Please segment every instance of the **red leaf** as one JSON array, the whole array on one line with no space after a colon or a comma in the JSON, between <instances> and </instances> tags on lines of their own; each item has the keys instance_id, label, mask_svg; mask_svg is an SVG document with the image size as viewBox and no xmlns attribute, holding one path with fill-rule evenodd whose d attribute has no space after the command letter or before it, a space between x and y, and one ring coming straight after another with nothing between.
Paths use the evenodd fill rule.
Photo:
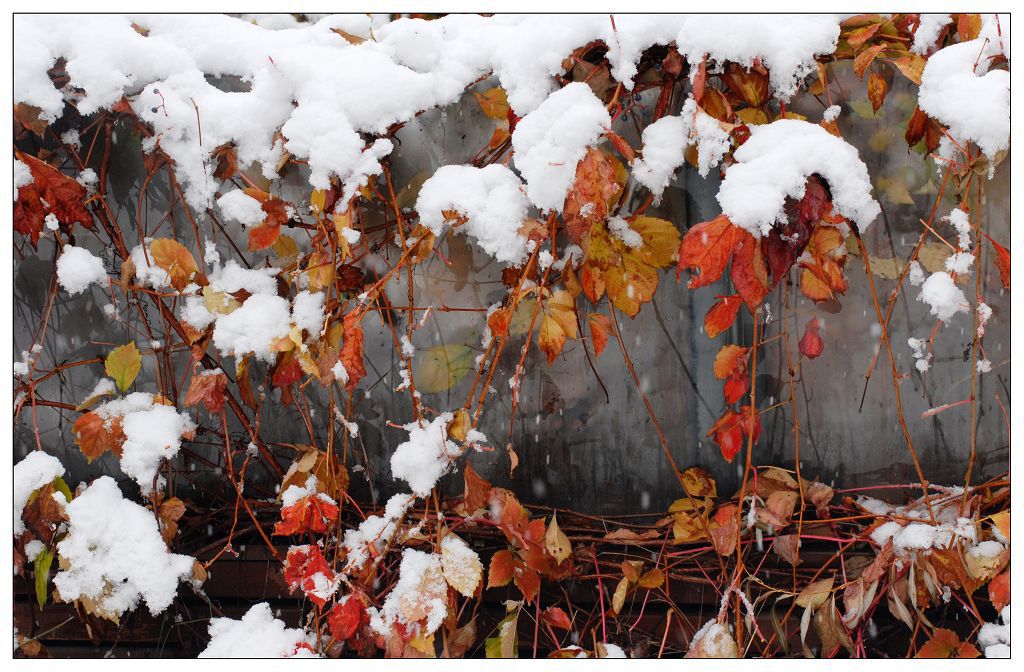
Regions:
<instances>
[{"instance_id":1,"label":"red leaf","mask_svg":"<svg viewBox=\"0 0 1024 672\"><path fill-rule=\"evenodd\" d=\"M814 359L821 355L823 350L823 343L819 333L819 322L817 318L813 318L806 323L804 334L799 343L799 353L809 359Z\"/></svg>"},{"instance_id":2,"label":"red leaf","mask_svg":"<svg viewBox=\"0 0 1024 672\"><path fill-rule=\"evenodd\" d=\"M488 588L492 588L507 585L513 576L514 570L514 558L509 550L505 549L497 552L492 556L488 573Z\"/></svg>"},{"instance_id":3,"label":"red leaf","mask_svg":"<svg viewBox=\"0 0 1024 672\"><path fill-rule=\"evenodd\" d=\"M572 624L570 619L563 609L556 607L549 607L542 612L542 620L553 627L565 630L571 630Z\"/></svg>"},{"instance_id":4,"label":"red leaf","mask_svg":"<svg viewBox=\"0 0 1024 672\"><path fill-rule=\"evenodd\" d=\"M109 450L120 458L122 447L126 437L122 429L122 421L120 415L108 420L94 411L83 415L76 420L72 428L76 443L82 452L90 462Z\"/></svg>"},{"instance_id":5,"label":"red leaf","mask_svg":"<svg viewBox=\"0 0 1024 672\"><path fill-rule=\"evenodd\" d=\"M322 575L328 582L333 581L335 577L334 573L328 565L320 547L316 545L304 545L290 547L284 563L284 576L290 591L300 589L316 604L320 607L324 606L326 602L324 598L316 594L317 582L318 575Z\"/></svg>"},{"instance_id":6,"label":"red leaf","mask_svg":"<svg viewBox=\"0 0 1024 672\"><path fill-rule=\"evenodd\" d=\"M1010 271L1010 254L1008 249L993 240L989 239L996 251L995 262L1004 288L1009 289L1011 276Z\"/></svg>"},{"instance_id":7,"label":"red leaf","mask_svg":"<svg viewBox=\"0 0 1024 672\"><path fill-rule=\"evenodd\" d=\"M514 583L521 591L527 604L532 604L538 593L540 588L540 577L538 573L524 564L517 563L514 574Z\"/></svg>"},{"instance_id":8,"label":"red leaf","mask_svg":"<svg viewBox=\"0 0 1024 672\"><path fill-rule=\"evenodd\" d=\"M750 378L747 374L745 367L734 371L728 378L723 387L724 400L728 404L733 404L743 397L750 390Z\"/></svg>"},{"instance_id":9,"label":"red leaf","mask_svg":"<svg viewBox=\"0 0 1024 672\"><path fill-rule=\"evenodd\" d=\"M47 163L29 155L19 152L15 152L17 158L29 167L34 182L20 188L14 215L14 227L21 233L31 237L33 247L37 242L43 226L45 214L52 213L66 230L70 230L70 224L78 223L89 229L93 229L93 217L84 205L87 194L85 187Z\"/></svg>"},{"instance_id":10,"label":"red leaf","mask_svg":"<svg viewBox=\"0 0 1024 672\"><path fill-rule=\"evenodd\" d=\"M745 371L746 367L746 362L750 352L750 348L731 344L726 344L717 353L713 367L715 377L719 379L725 379L738 370Z\"/></svg>"},{"instance_id":11,"label":"red leaf","mask_svg":"<svg viewBox=\"0 0 1024 672\"><path fill-rule=\"evenodd\" d=\"M718 445L723 456L730 464L743 445L743 433L739 423L740 417L736 411L728 409L716 422L707 434Z\"/></svg>"},{"instance_id":12,"label":"red leaf","mask_svg":"<svg viewBox=\"0 0 1024 672\"><path fill-rule=\"evenodd\" d=\"M717 301L707 312L704 319L704 326L706 334L709 338L713 338L729 328L734 322L741 304L740 296L737 294L726 296L719 296Z\"/></svg>"},{"instance_id":13,"label":"red leaf","mask_svg":"<svg viewBox=\"0 0 1024 672\"><path fill-rule=\"evenodd\" d=\"M274 387L284 388L297 382L302 378L303 372L300 364L291 351L284 353L275 368L272 377L272 383Z\"/></svg>"},{"instance_id":14,"label":"red leaf","mask_svg":"<svg viewBox=\"0 0 1024 672\"><path fill-rule=\"evenodd\" d=\"M686 233L680 245L676 279L684 269L697 269L700 275L692 275L687 286L691 289L707 285L719 279L723 273L744 231L732 224L728 217L723 214L711 220L697 224Z\"/></svg>"},{"instance_id":15,"label":"red leaf","mask_svg":"<svg viewBox=\"0 0 1024 672\"><path fill-rule=\"evenodd\" d=\"M770 290L773 285L769 278L768 271L761 244L746 231L742 231L733 256L730 276L734 286L752 314Z\"/></svg>"},{"instance_id":16,"label":"red leaf","mask_svg":"<svg viewBox=\"0 0 1024 672\"><path fill-rule=\"evenodd\" d=\"M607 344L609 332L611 332L611 320L607 315L596 313L591 313L588 317L591 337L596 355L600 357Z\"/></svg>"},{"instance_id":17,"label":"red leaf","mask_svg":"<svg viewBox=\"0 0 1024 672\"><path fill-rule=\"evenodd\" d=\"M211 372L207 371L192 377L190 387L186 395L184 403L187 406L193 406L202 403L211 414L221 414L225 402L227 379L226 375L221 371Z\"/></svg>"},{"instance_id":18,"label":"red leaf","mask_svg":"<svg viewBox=\"0 0 1024 672\"><path fill-rule=\"evenodd\" d=\"M991 580L988 587L989 597L997 611L1001 611L1006 605L1010 603L1010 576L1009 571L1005 571Z\"/></svg>"},{"instance_id":19,"label":"red leaf","mask_svg":"<svg viewBox=\"0 0 1024 672\"><path fill-rule=\"evenodd\" d=\"M331 635L335 640L341 641L348 640L363 627L369 623L369 617L361 600L350 595L344 603L335 605L328 615L328 624Z\"/></svg>"},{"instance_id":20,"label":"red leaf","mask_svg":"<svg viewBox=\"0 0 1024 672\"><path fill-rule=\"evenodd\" d=\"M350 392L355 389L359 381L366 373L363 361L363 332L360 322L362 315L354 311L345 315L343 319L343 335L344 341L338 358L348 373L348 380L344 387Z\"/></svg>"},{"instance_id":21,"label":"red leaf","mask_svg":"<svg viewBox=\"0 0 1024 672\"><path fill-rule=\"evenodd\" d=\"M280 236L281 228L280 224L267 221L262 224L248 230L248 249L251 251L259 251L273 246Z\"/></svg>"},{"instance_id":22,"label":"red leaf","mask_svg":"<svg viewBox=\"0 0 1024 672\"><path fill-rule=\"evenodd\" d=\"M318 494L313 494L302 498L290 506L281 509L281 520L274 527L273 535L288 536L308 531L319 533L326 533L330 524L338 521L339 509L336 503L323 498Z\"/></svg>"}]
</instances>

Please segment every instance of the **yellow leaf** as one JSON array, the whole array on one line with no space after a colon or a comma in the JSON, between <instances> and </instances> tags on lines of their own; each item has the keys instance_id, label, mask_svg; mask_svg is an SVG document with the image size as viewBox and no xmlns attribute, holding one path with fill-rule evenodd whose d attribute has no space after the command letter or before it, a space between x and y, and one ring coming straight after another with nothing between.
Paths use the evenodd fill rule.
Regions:
<instances>
[{"instance_id":1,"label":"yellow leaf","mask_svg":"<svg viewBox=\"0 0 1024 672\"><path fill-rule=\"evenodd\" d=\"M442 392L456 386L473 368L474 350L465 345L450 344L417 351L414 363L414 377L417 391L428 393Z\"/></svg>"},{"instance_id":2,"label":"yellow leaf","mask_svg":"<svg viewBox=\"0 0 1024 672\"><path fill-rule=\"evenodd\" d=\"M114 349L107 357L105 361L105 371L115 382L122 392L127 390L136 378L141 368L141 355L134 342L130 342Z\"/></svg>"},{"instance_id":3,"label":"yellow leaf","mask_svg":"<svg viewBox=\"0 0 1024 672\"><path fill-rule=\"evenodd\" d=\"M715 498L717 494L715 481L708 471L700 467L690 467L683 471L681 475L681 480L685 491L692 497L697 497L702 498L706 497Z\"/></svg>"},{"instance_id":4,"label":"yellow leaf","mask_svg":"<svg viewBox=\"0 0 1024 672\"><path fill-rule=\"evenodd\" d=\"M796 604L812 610L824 603L827 599L832 589L834 581L834 577L829 578L816 581L806 586L796 598Z\"/></svg>"},{"instance_id":5,"label":"yellow leaf","mask_svg":"<svg viewBox=\"0 0 1024 672\"><path fill-rule=\"evenodd\" d=\"M441 559L443 576L450 586L466 597L473 597L482 580L482 564L477 554L460 538L453 534L450 534L443 539L441 546Z\"/></svg>"},{"instance_id":6,"label":"yellow leaf","mask_svg":"<svg viewBox=\"0 0 1024 672\"><path fill-rule=\"evenodd\" d=\"M494 87L483 92L474 94L483 112L487 117L498 121L507 120L509 108L506 91L500 87Z\"/></svg>"},{"instance_id":7,"label":"yellow leaf","mask_svg":"<svg viewBox=\"0 0 1024 672\"><path fill-rule=\"evenodd\" d=\"M552 293L551 297L542 303L542 314L538 346L547 356L549 365L561 352L567 338L578 339L578 333L575 309L575 301L570 293L562 288Z\"/></svg>"},{"instance_id":8,"label":"yellow leaf","mask_svg":"<svg viewBox=\"0 0 1024 672\"><path fill-rule=\"evenodd\" d=\"M560 529L557 522L557 516L553 515L552 519L546 530L545 537L545 546L548 551L556 560L560 564L572 554L572 549L571 544L568 538Z\"/></svg>"},{"instance_id":9,"label":"yellow leaf","mask_svg":"<svg viewBox=\"0 0 1024 672\"><path fill-rule=\"evenodd\" d=\"M629 587L629 582L627 578L623 577L618 584L614 593L612 601L612 611L617 614L621 612L625 602Z\"/></svg>"}]
</instances>

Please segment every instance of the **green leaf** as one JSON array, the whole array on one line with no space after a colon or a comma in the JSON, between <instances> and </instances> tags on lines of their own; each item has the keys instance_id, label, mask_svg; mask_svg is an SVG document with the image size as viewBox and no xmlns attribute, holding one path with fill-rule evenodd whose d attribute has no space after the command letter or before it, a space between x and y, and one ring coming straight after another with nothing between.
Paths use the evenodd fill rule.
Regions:
<instances>
[{"instance_id":1,"label":"green leaf","mask_svg":"<svg viewBox=\"0 0 1024 672\"><path fill-rule=\"evenodd\" d=\"M500 622L497 627L495 636L485 640L485 648L486 658L517 658L517 620L520 611L516 610Z\"/></svg>"},{"instance_id":2,"label":"green leaf","mask_svg":"<svg viewBox=\"0 0 1024 672\"><path fill-rule=\"evenodd\" d=\"M474 367L474 350L466 345L450 344L430 348L418 352L414 364L414 378L417 391L428 393L442 392L456 386Z\"/></svg>"},{"instance_id":3,"label":"green leaf","mask_svg":"<svg viewBox=\"0 0 1024 672\"><path fill-rule=\"evenodd\" d=\"M105 363L105 371L115 382L122 392L126 391L131 385L139 373L141 366L141 355L133 341L114 349L107 357Z\"/></svg>"},{"instance_id":4,"label":"green leaf","mask_svg":"<svg viewBox=\"0 0 1024 672\"><path fill-rule=\"evenodd\" d=\"M47 589L49 576L49 572L54 556L53 552L48 548L44 548L36 557L34 561L34 566L35 588L37 600L41 609L47 601Z\"/></svg>"},{"instance_id":5,"label":"green leaf","mask_svg":"<svg viewBox=\"0 0 1024 672\"><path fill-rule=\"evenodd\" d=\"M73 497L69 487L62 477L58 476L52 482L54 489L63 494L67 502L70 503Z\"/></svg>"}]
</instances>

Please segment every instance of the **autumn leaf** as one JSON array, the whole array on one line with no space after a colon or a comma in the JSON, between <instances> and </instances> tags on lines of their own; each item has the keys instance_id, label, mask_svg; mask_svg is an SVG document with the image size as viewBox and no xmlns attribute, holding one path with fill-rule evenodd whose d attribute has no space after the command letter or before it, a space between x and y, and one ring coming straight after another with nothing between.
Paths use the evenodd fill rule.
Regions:
<instances>
[{"instance_id":1,"label":"autumn leaf","mask_svg":"<svg viewBox=\"0 0 1024 672\"><path fill-rule=\"evenodd\" d=\"M572 547L568 538L560 529L557 522L557 516L553 515L551 521L546 530L545 537L545 547L559 565L572 554Z\"/></svg>"},{"instance_id":2,"label":"autumn leaf","mask_svg":"<svg viewBox=\"0 0 1024 672\"><path fill-rule=\"evenodd\" d=\"M814 359L821 355L823 348L823 343L819 333L819 321L815 318L813 318L806 323L804 333L799 343L799 353L809 359Z\"/></svg>"},{"instance_id":3,"label":"autumn leaf","mask_svg":"<svg viewBox=\"0 0 1024 672\"><path fill-rule=\"evenodd\" d=\"M336 604L328 614L328 627L332 637L338 641L344 641L350 639L360 630L369 623L369 616L362 601L351 594L343 603Z\"/></svg>"},{"instance_id":4,"label":"autumn leaf","mask_svg":"<svg viewBox=\"0 0 1024 672\"><path fill-rule=\"evenodd\" d=\"M862 79L867 69L878 55L882 51L888 46L885 44L877 44L866 48L856 55L854 62L854 70L857 76Z\"/></svg>"},{"instance_id":5,"label":"autumn leaf","mask_svg":"<svg viewBox=\"0 0 1024 672\"><path fill-rule=\"evenodd\" d=\"M363 330L360 322L362 315L355 310L345 315L343 319L343 343L339 356L339 360L344 367L348 374L348 380L345 384L345 388L350 392L355 389L358 383L366 374L363 359Z\"/></svg>"},{"instance_id":6,"label":"autumn leaf","mask_svg":"<svg viewBox=\"0 0 1024 672\"><path fill-rule=\"evenodd\" d=\"M578 339L577 322L575 307L575 301L569 292L563 289L558 289L553 292L550 297L540 303L542 314L538 342L538 346L546 355L549 364L553 363L557 355L561 353L567 338Z\"/></svg>"},{"instance_id":7,"label":"autumn leaf","mask_svg":"<svg viewBox=\"0 0 1024 672\"><path fill-rule=\"evenodd\" d=\"M227 376L221 371L215 370L201 373L192 377L189 389L184 400L185 406L192 406L202 403L211 414L219 414L223 411L226 395Z\"/></svg>"},{"instance_id":8,"label":"autumn leaf","mask_svg":"<svg viewBox=\"0 0 1024 672\"><path fill-rule=\"evenodd\" d=\"M877 71L872 71L869 76L868 85L868 97L872 107L873 111L877 113L884 101L888 88L884 78Z\"/></svg>"},{"instance_id":9,"label":"autumn leaf","mask_svg":"<svg viewBox=\"0 0 1024 672\"><path fill-rule=\"evenodd\" d=\"M750 312L753 314L774 284L770 278L762 244L750 234L743 230L738 233L730 270L730 277L734 286Z\"/></svg>"},{"instance_id":10,"label":"autumn leaf","mask_svg":"<svg viewBox=\"0 0 1024 672\"><path fill-rule=\"evenodd\" d=\"M563 209L563 220L566 232L575 243L582 244L584 236L596 225L605 222L626 181L626 170L619 161L609 154L591 146L577 165L575 179L565 201Z\"/></svg>"},{"instance_id":11,"label":"autumn leaf","mask_svg":"<svg viewBox=\"0 0 1024 672\"><path fill-rule=\"evenodd\" d=\"M721 379L725 379L741 368L745 370L746 361L750 353L750 348L732 344L728 344L723 346L716 355L713 367L713 371L716 378Z\"/></svg>"},{"instance_id":12,"label":"autumn leaf","mask_svg":"<svg viewBox=\"0 0 1024 672\"><path fill-rule=\"evenodd\" d=\"M593 343L595 355L599 357L604 350L607 344L609 334L612 330L612 326L610 318L606 315L598 313L592 313L588 315L588 321L591 337Z\"/></svg>"},{"instance_id":13,"label":"autumn leaf","mask_svg":"<svg viewBox=\"0 0 1024 672\"><path fill-rule=\"evenodd\" d=\"M272 247L279 238L281 230L281 224L274 222L265 222L248 230L248 249L251 251L257 251Z\"/></svg>"},{"instance_id":14,"label":"autumn leaf","mask_svg":"<svg viewBox=\"0 0 1024 672\"><path fill-rule=\"evenodd\" d=\"M154 264L164 270L170 278L171 284L176 290L181 291L191 282L193 277L198 271L197 265L192 255L183 245L172 239L166 238L152 240L149 246L149 253Z\"/></svg>"},{"instance_id":15,"label":"autumn leaf","mask_svg":"<svg viewBox=\"0 0 1024 672\"><path fill-rule=\"evenodd\" d=\"M13 223L15 230L29 237L35 248L43 228L46 214L53 214L64 228L69 231L71 224L78 223L91 230L94 225L92 216L84 205L87 195L85 187L47 163L29 155L16 151L15 157L28 167L33 179L31 183L22 186L18 189L14 209L14 219Z\"/></svg>"},{"instance_id":16,"label":"autumn leaf","mask_svg":"<svg viewBox=\"0 0 1024 672\"><path fill-rule=\"evenodd\" d=\"M248 246L250 251L257 251L271 247L279 237L281 226L289 220L289 207L288 203L256 188L245 188L244 193L260 202L265 217L261 224L249 229Z\"/></svg>"},{"instance_id":17,"label":"autumn leaf","mask_svg":"<svg viewBox=\"0 0 1024 672\"><path fill-rule=\"evenodd\" d=\"M541 612L541 617L544 622L552 627L568 631L572 629L572 624L571 620L564 610L558 607L553 606L545 609Z\"/></svg>"},{"instance_id":18,"label":"autumn leaf","mask_svg":"<svg viewBox=\"0 0 1024 672\"><path fill-rule=\"evenodd\" d=\"M72 428L76 443L89 462L110 451L120 458L123 444L126 438L123 432L121 417L117 416L108 419L94 411L80 416L74 423Z\"/></svg>"},{"instance_id":19,"label":"autumn leaf","mask_svg":"<svg viewBox=\"0 0 1024 672\"><path fill-rule=\"evenodd\" d=\"M465 597L473 598L482 579L482 566L478 556L461 538L452 534L445 537L441 545L441 560L443 576L449 585Z\"/></svg>"},{"instance_id":20,"label":"autumn leaf","mask_svg":"<svg viewBox=\"0 0 1024 672\"><path fill-rule=\"evenodd\" d=\"M951 658L979 658L981 654L974 645L969 642L962 642L957 634L950 630L942 628L936 628L932 636L918 651L916 658L946 659Z\"/></svg>"},{"instance_id":21,"label":"autumn leaf","mask_svg":"<svg viewBox=\"0 0 1024 672\"><path fill-rule=\"evenodd\" d=\"M495 87L481 92L474 92L474 96L484 114L489 118L498 121L507 121L510 106L509 105L506 92L502 87Z\"/></svg>"},{"instance_id":22,"label":"autumn leaf","mask_svg":"<svg viewBox=\"0 0 1024 672\"><path fill-rule=\"evenodd\" d=\"M724 296L718 296L716 301L707 312L704 319L704 329L708 338L713 338L731 327L738 313L739 308L742 303L739 294Z\"/></svg>"},{"instance_id":23,"label":"autumn leaf","mask_svg":"<svg viewBox=\"0 0 1024 672\"><path fill-rule=\"evenodd\" d=\"M626 598L630 587L628 579L623 577L617 585L612 598L612 612L616 614L620 613L624 607Z\"/></svg>"},{"instance_id":24,"label":"autumn leaf","mask_svg":"<svg viewBox=\"0 0 1024 672\"><path fill-rule=\"evenodd\" d=\"M692 274L687 286L692 289L710 284L721 277L744 231L732 224L726 215L722 214L709 221L702 222L689 229L683 238L679 250L679 259L677 267L677 277L684 269L696 269L699 275Z\"/></svg>"},{"instance_id":25,"label":"autumn leaf","mask_svg":"<svg viewBox=\"0 0 1024 672\"><path fill-rule=\"evenodd\" d=\"M334 573L330 568L320 547L314 544L298 546L291 546L284 562L284 578L291 591L298 589L308 596L317 606L322 607L326 604L325 597L318 592L323 587L317 584L318 576L329 582L334 581Z\"/></svg>"},{"instance_id":26,"label":"autumn leaf","mask_svg":"<svg viewBox=\"0 0 1024 672\"><path fill-rule=\"evenodd\" d=\"M137 376L141 368L141 355L134 342L130 342L114 349L107 357L105 361L105 371L114 381L122 392L126 391L131 385Z\"/></svg>"},{"instance_id":27,"label":"autumn leaf","mask_svg":"<svg viewBox=\"0 0 1024 672\"><path fill-rule=\"evenodd\" d=\"M510 550L504 549L495 553L491 559L488 572L488 589L506 585L512 580L515 568L514 558Z\"/></svg>"},{"instance_id":28,"label":"autumn leaf","mask_svg":"<svg viewBox=\"0 0 1024 672\"><path fill-rule=\"evenodd\" d=\"M417 391L425 393L435 393L449 390L463 380L467 374L474 370L475 351L468 346L460 344L445 344L417 351L413 365L414 377Z\"/></svg>"},{"instance_id":29,"label":"autumn leaf","mask_svg":"<svg viewBox=\"0 0 1024 672\"><path fill-rule=\"evenodd\" d=\"M275 525L273 535L289 536L305 532L326 533L330 524L337 522L339 513L338 505L326 499L317 494L303 497L291 505L281 509L281 520Z\"/></svg>"},{"instance_id":30,"label":"autumn leaf","mask_svg":"<svg viewBox=\"0 0 1024 672\"><path fill-rule=\"evenodd\" d=\"M489 502L492 488L491 483L477 474L470 464L467 463L464 471L464 493L463 500L467 513L471 514L481 509L486 508Z\"/></svg>"},{"instance_id":31,"label":"autumn leaf","mask_svg":"<svg viewBox=\"0 0 1024 672\"><path fill-rule=\"evenodd\" d=\"M1011 276L1010 269L1010 253L1008 249L993 240L989 239L995 249L996 253L994 260L998 270L1000 278L1004 288L1009 289Z\"/></svg>"},{"instance_id":32,"label":"autumn leaf","mask_svg":"<svg viewBox=\"0 0 1024 672\"><path fill-rule=\"evenodd\" d=\"M726 461L731 463L743 446L743 435L739 420L739 414L731 409L727 409L706 434L718 445L721 452Z\"/></svg>"},{"instance_id":33,"label":"autumn leaf","mask_svg":"<svg viewBox=\"0 0 1024 672\"><path fill-rule=\"evenodd\" d=\"M701 467L694 466L686 469L680 474L680 479L685 492L692 497L702 499L706 497L714 499L717 495L716 483L714 479L708 471Z\"/></svg>"}]
</instances>

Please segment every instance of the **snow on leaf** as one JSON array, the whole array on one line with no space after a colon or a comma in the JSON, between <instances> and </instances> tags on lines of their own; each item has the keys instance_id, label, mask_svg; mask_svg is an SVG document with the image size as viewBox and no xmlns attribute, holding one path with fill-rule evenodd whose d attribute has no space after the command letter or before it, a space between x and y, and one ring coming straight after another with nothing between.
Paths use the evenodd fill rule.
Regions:
<instances>
[{"instance_id":1,"label":"snow on leaf","mask_svg":"<svg viewBox=\"0 0 1024 672\"><path fill-rule=\"evenodd\" d=\"M80 416L72 426L76 444L90 462L110 450L120 458L125 437L120 417L107 419L95 411Z\"/></svg>"},{"instance_id":2,"label":"snow on leaf","mask_svg":"<svg viewBox=\"0 0 1024 672\"><path fill-rule=\"evenodd\" d=\"M444 578L455 590L466 597L473 598L481 582L482 576L482 565L478 556L462 539L453 534L449 534L441 542L441 563Z\"/></svg>"},{"instance_id":3,"label":"snow on leaf","mask_svg":"<svg viewBox=\"0 0 1024 672\"><path fill-rule=\"evenodd\" d=\"M184 400L185 406L193 406L202 403L211 414L218 414L222 412L226 397L227 377L222 371L216 370L199 374L192 377L189 389Z\"/></svg>"},{"instance_id":4,"label":"snow on leaf","mask_svg":"<svg viewBox=\"0 0 1024 672\"><path fill-rule=\"evenodd\" d=\"M32 156L16 151L15 157L28 167L33 178L32 182L18 189L14 215L14 229L29 237L35 248L44 226L44 220L47 214L53 214L66 231L70 231L70 225L76 222L90 229L94 226L92 215L84 206L87 193L85 188L74 179L65 175L51 165Z\"/></svg>"},{"instance_id":5,"label":"snow on leaf","mask_svg":"<svg viewBox=\"0 0 1024 672\"><path fill-rule=\"evenodd\" d=\"M179 291L183 290L192 280L193 276L199 271L193 256L183 245L173 239L162 238L153 240L149 246L149 252L152 262L167 273L174 288Z\"/></svg>"},{"instance_id":6,"label":"snow on leaf","mask_svg":"<svg viewBox=\"0 0 1024 672\"><path fill-rule=\"evenodd\" d=\"M105 371L115 382L121 391L126 391L134 381L141 368L141 355L134 342L130 342L114 349L107 357L105 361Z\"/></svg>"}]
</instances>

